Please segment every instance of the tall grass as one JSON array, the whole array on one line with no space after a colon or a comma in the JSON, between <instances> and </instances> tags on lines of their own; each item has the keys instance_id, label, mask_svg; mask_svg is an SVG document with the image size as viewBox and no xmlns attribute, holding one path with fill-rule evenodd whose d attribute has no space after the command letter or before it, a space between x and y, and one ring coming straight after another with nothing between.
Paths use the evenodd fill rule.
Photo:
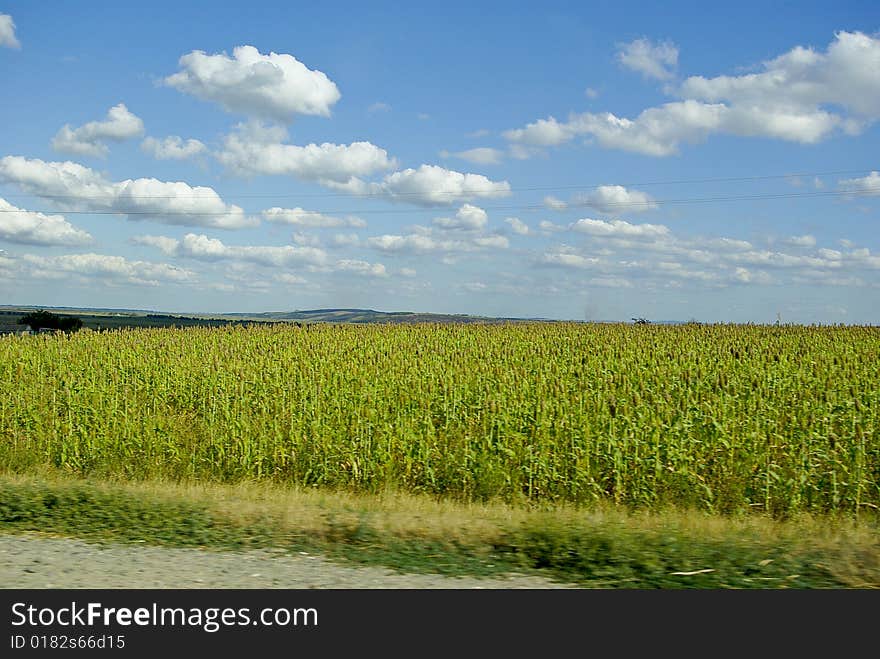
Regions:
<instances>
[{"instance_id":1,"label":"tall grass","mask_svg":"<svg viewBox=\"0 0 880 659\"><path fill-rule=\"evenodd\" d=\"M22 472L41 466L61 467L77 475L235 482L258 479L371 493L387 489L439 495L463 501L612 502L636 508L691 507L722 513L756 509L777 515L805 512L857 513L880 506L880 328L712 325L664 326L558 324L268 327L122 331L61 336L6 337L0 340L0 466Z\"/></svg>"}]
</instances>

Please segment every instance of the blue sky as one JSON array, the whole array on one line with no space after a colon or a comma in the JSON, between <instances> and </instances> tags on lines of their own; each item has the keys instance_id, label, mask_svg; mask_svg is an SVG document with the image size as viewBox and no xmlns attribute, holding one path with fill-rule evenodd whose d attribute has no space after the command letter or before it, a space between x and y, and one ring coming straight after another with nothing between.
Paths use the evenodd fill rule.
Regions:
<instances>
[{"instance_id":1,"label":"blue sky","mask_svg":"<svg viewBox=\"0 0 880 659\"><path fill-rule=\"evenodd\" d=\"M246 8L214 3L40 3L0 0L0 304L141 308L180 312L258 311L345 307L586 320L695 320L723 322L880 323L880 12L874 3L739 3L707 9L705 3L368 3L263 3Z\"/></svg>"}]
</instances>

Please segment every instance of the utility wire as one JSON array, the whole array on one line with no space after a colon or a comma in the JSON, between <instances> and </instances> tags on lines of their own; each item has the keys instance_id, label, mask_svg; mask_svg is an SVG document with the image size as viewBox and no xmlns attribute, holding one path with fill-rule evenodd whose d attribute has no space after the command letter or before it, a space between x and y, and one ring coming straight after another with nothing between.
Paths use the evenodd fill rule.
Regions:
<instances>
[{"instance_id":1,"label":"utility wire","mask_svg":"<svg viewBox=\"0 0 880 659\"><path fill-rule=\"evenodd\" d=\"M763 201L767 200L849 196L869 196L879 194L872 191L850 191L816 191L797 193L778 193L663 199L656 199L647 201L595 202L586 201L567 203L563 210L588 207L599 210L607 208L625 208L644 207L649 208L666 205L679 205L739 201ZM1 209L0 213L15 213L24 212L48 214L62 213L66 215L133 215L156 216L220 216L249 214L245 211L174 211L115 208L104 210L23 210ZM329 215L393 214L433 213L444 212L443 208L436 207L351 210L325 210L308 212ZM482 207L485 211L551 210L544 204L530 204L526 205L487 206Z\"/></svg>"},{"instance_id":2,"label":"utility wire","mask_svg":"<svg viewBox=\"0 0 880 659\"><path fill-rule=\"evenodd\" d=\"M743 177L733 177L669 180L554 186L539 186L508 188L504 192L511 192L573 190L594 191L605 186L638 186L642 187L669 185L743 182L754 182L811 177L867 173L877 170L871 169L856 169L821 172L809 172ZM355 197L402 198L426 195L425 191L415 192L400 192L391 194L384 192L345 193L339 192L298 193L277 194L273 193L254 193L228 194L227 197L244 198L350 198ZM3 195L6 198L15 198L37 196L48 199L113 199L116 195L33 194L20 193ZM216 195L126 195L132 199L217 199ZM432 195L448 195L465 196L459 191L450 191L437 190L426 193Z\"/></svg>"}]
</instances>

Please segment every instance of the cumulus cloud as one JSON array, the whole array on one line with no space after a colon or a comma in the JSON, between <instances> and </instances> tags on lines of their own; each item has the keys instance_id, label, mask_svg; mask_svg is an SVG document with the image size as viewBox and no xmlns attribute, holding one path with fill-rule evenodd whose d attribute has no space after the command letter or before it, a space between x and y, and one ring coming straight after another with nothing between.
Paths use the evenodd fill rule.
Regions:
<instances>
[{"instance_id":1,"label":"cumulus cloud","mask_svg":"<svg viewBox=\"0 0 880 659\"><path fill-rule=\"evenodd\" d=\"M808 234L806 235L789 237L785 242L789 245L799 247L814 247L817 241L814 236Z\"/></svg>"},{"instance_id":2,"label":"cumulus cloud","mask_svg":"<svg viewBox=\"0 0 880 659\"><path fill-rule=\"evenodd\" d=\"M579 195L576 199L577 203L591 207L601 212L608 214L623 212L641 212L654 209L658 206L651 196L643 192L628 189L619 185L602 185L590 193Z\"/></svg>"},{"instance_id":3,"label":"cumulus cloud","mask_svg":"<svg viewBox=\"0 0 880 659\"><path fill-rule=\"evenodd\" d=\"M572 231L589 234L595 236L615 238L631 238L650 239L667 236L670 232L667 226L650 224L634 224L621 220L606 221L586 218L578 220L569 226Z\"/></svg>"},{"instance_id":4,"label":"cumulus cloud","mask_svg":"<svg viewBox=\"0 0 880 659\"><path fill-rule=\"evenodd\" d=\"M480 174L462 173L434 165L423 164L417 169L409 168L387 175L379 182L366 182L356 178L346 184L329 186L357 195L381 196L394 201L401 201L426 206L450 205L480 198L495 198L510 195L510 184L506 181L495 182Z\"/></svg>"},{"instance_id":5,"label":"cumulus cloud","mask_svg":"<svg viewBox=\"0 0 880 659\"><path fill-rule=\"evenodd\" d=\"M288 273L280 273L272 277L277 281L284 284L289 285L299 285L307 283L307 280L299 276Z\"/></svg>"},{"instance_id":6,"label":"cumulus cloud","mask_svg":"<svg viewBox=\"0 0 880 659\"><path fill-rule=\"evenodd\" d=\"M144 130L143 121L128 110L125 104L121 103L109 109L106 120L100 121L93 121L76 128L71 128L69 124L64 125L54 137L51 144L54 150L65 153L97 157L105 157L109 151L105 142L109 140L119 142L132 138L140 136Z\"/></svg>"},{"instance_id":7,"label":"cumulus cloud","mask_svg":"<svg viewBox=\"0 0 880 659\"><path fill-rule=\"evenodd\" d=\"M348 234L334 234L330 241L330 246L339 248L344 247L349 247L358 245L360 242L360 237L354 233L350 233Z\"/></svg>"},{"instance_id":8,"label":"cumulus cloud","mask_svg":"<svg viewBox=\"0 0 880 659\"><path fill-rule=\"evenodd\" d=\"M271 267L295 267L309 265L321 266L326 264L327 260L326 252L319 248L288 245L280 246L230 246L217 239L201 234L188 233L180 240L163 236L138 236L132 239L133 243L155 247L172 256L182 257L205 261L225 261L248 262Z\"/></svg>"},{"instance_id":9,"label":"cumulus cloud","mask_svg":"<svg viewBox=\"0 0 880 659\"><path fill-rule=\"evenodd\" d=\"M549 195L544 197L543 202L544 206L550 209L558 211L563 211L567 209L568 205L566 202L551 195Z\"/></svg>"},{"instance_id":10,"label":"cumulus cloud","mask_svg":"<svg viewBox=\"0 0 880 659\"><path fill-rule=\"evenodd\" d=\"M588 280L588 285L606 288L632 288L633 284L629 280L619 277L595 277Z\"/></svg>"},{"instance_id":11,"label":"cumulus cloud","mask_svg":"<svg viewBox=\"0 0 880 659\"><path fill-rule=\"evenodd\" d=\"M11 16L6 14L0 14L0 46L12 48L16 49L20 48L20 43L16 37L15 32L15 24Z\"/></svg>"},{"instance_id":12,"label":"cumulus cloud","mask_svg":"<svg viewBox=\"0 0 880 659\"><path fill-rule=\"evenodd\" d=\"M556 146L578 137L590 138L603 147L625 150L655 156L666 156L677 153L682 143L697 143L716 133L748 137L764 137L806 144L816 143L836 133L857 134L880 117L880 38L857 32L837 32L824 53L799 46L774 59L764 62L759 73L709 78L694 75L669 91L683 99L646 109L632 119L606 112L573 114L563 123L552 116L503 133L514 144L538 147Z\"/></svg>"},{"instance_id":13,"label":"cumulus cloud","mask_svg":"<svg viewBox=\"0 0 880 659\"><path fill-rule=\"evenodd\" d=\"M839 181L839 185L843 189L859 195L880 195L880 172L875 171L871 171L869 175L860 178L846 179Z\"/></svg>"},{"instance_id":14,"label":"cumulus cloud","mask_svg":"<svg viewBox=\"0 0 880 659\"><path fill-rule=\"evenodd\" d=\"M92 236L86 232L73 226L62 215L48 215L19 208L0 198L0 240L22 244L51 246L56 245L72 246L86 244L92 242Z\"/></svg>"},{"instance_id":15,"label":"cumulus cloud","mask_svg":"<svg viewBox=\"0 0 880 659\"><path fill-rule=\"evenodd\" d=\"M824 53L799 46L763 64L761 72L737 76L719 76L712 78L694 76L687 79L681 84L681 93L685 96L710 102L729 101L747 106L792 108L796 112L826 104L841 106L865 117L877 118L880 114L880 38L857 32L839 31Z\"/></svg>"},{"instance_id":16,"label":"cumulus cloud","mask_svg":"<svg viewBox=\"0 0 880 659\"><path fill-rule=\"evenodd\" d=\"M562 225L558 225L552 222L545 220L539 221L539 228L542 232L549 233L555 233L565 231L566 227Z\"/></svg>"},{"instance_id":17,"label":"cumulus cloud","mask_svg":"<svg viewBox=\"0 0 880 659\"><path fill-rule=\"evenodd\" d=\"M388 156L386 151L368 142L361 141L346 145L330 143L310 144L303 146L282 143L288 137L284 127L269 126L255 122L237 125L235 131L225 137L223 148L214 155L231 172L240 175L287 175L310 181L315 181L324 185L349 183L356 177L368 176L376 172L389 170L397 166L396 161Z\"/></svg>"},{"instance_id":18,"label":"cumulus cloud","mask_svg":"<svg viewBox=\"0 0 880 659\"><path fill-rule=\"evenodd\" d=\"M598 258L592 257L585 257L579 254L561 251L544 253L540 260L540 264L551 266L559 266L568 268L587 269L598 266L601 262Z\"/></svg>"},{"instance_id":19,"label":"cumulus cloud","mask_svg":"<svg viewBox=\"0 0 880 659\"><path fill-rule=\"evenodd\" d=\"M464 160L475 164L488 165L493 165L501 163L503 158L503 152L497 149L486 147L480 147L463 151L455 152L441 151L440 156L443 158L455 158Z\"/></svg>"},{"instance_id":20,"label":"cumulus cloud","mask_svg":"<svg viewBox=\"0 0 880 659\"><path fill-rule=\"evenodd\" d=\"M253 46L245 45L234 48L232 58L225 53L209 55L199 49L182 56L179 61L180 71L164 79L165 84L185 93L220 104L226 111L288 122L297 114L329 116L331 107L342 97L337 87L323 72L309 69L290 54L262 54Z\"/></svg>"},{"instance_id":21,"label":"cumulus cloud","mask_svg":"<svg viewBox=\"0 0 880 659\"><path fill-rule=\"evenodd\" d=\"M521 129L506 131L503 135L509 140L531 146L543 147L559 145L580 136L591 136L603 147L614 148L656 156L666 156L676 153L681 142L695 143L704 139L710 132L719 130L722 122L722 115L726 108L723 104L707 104L689 100L681 102L674 102L645 110L633 120L617 116L611 113L587 113L571 115L568 122L559 122L553 117L532 123Z\"/></svg>"},{"instance_id":22,"label":"cumulus cloud","mask_svg":"<svg viewBox=\"0 0 880 659\"><path fill-rule=\"evenodd\" d=\"M375 102L368 107L367 110L370 113L375 113L388 112L392 109L390 105L386 103L382 102Z\"/></svg>"},{"instance_id":23,"label":"cumulus cloud","mask_svg":"<svg viewBox=\"0 0 880 659\"><path fill-rule=\"evenodd\" d=\"M433 224L444 229L474 231L478 231L482 230L487 226L488 220L488 215L482 208L469 204L464 204L457 212L455 218L437 218L433 220Z\"/></svg>"},{"instance_id":24,"label":"cumulus cloud","mask_svg":"<svg viewBox=\"0 0 880 659\"><path fill-rule=\"evenodd\" d=\"M629 43L620 45L617 54L617 60L625 67L638 72L646 77L661 80L667 80L673 77L677 65L679 50L672 42L665 42L656 44L647 39L638 39Z\"/></svg>"},{"instance_id":25,"label":"cumulus cloud","mask_svg":"<svg viewBox=\"0 0 880 659\"><path fill-rule=\"evenodd\" d=\"M568 230L589 235L593 239L577 246L563 244L547 248L533 259L533 266L596 272L592 279L579 279L579 285L600 285L599 278L610 282L620 278L640 286L655 287L701 287L716 288L734 285L763 286L810 282L825 285L855 286L878 285L876 274L880 269L880 257L863 248L858 248L850 241L841 242L843 249L817 248L813 236L794 236L783 242L796 249L756 249L749 241L726 237L688 237L674 235L666 226L584 219L567 226Z\"/></svg>"},{"instance_id":26,"label":"cumulus cloud","mask_svg":"<svg viewBox=\"0 0 880 659\"><path fill-rule=\"evenodd\" d=\"M305 227L316 228L349 227L362 228L367 226L366 222L357 216L337 217L325 215L318 212L305 210L299 207L291 209L276 207L262 211L262 218L269 222Z\"/></svg>"},{"instance_id":27,"label":"cumulus cloud","mask_svg":"<svg viewBox=\"0 0 880 659\"><path fill-rule=\"evenodd\" d=\"M151 178L130 179L112 183L95 171L74 162L48 162L16 156L0 157L0 181L13 183L28 192L51 201L63 209L124 214L131 220L149 219L166 224L233 229L256 225L257 221L247 216L240 207L225 203L211 187L193 186L183 182L166 182Z\"/></svg>"},{"instance_id":28,"label":"cumulus cloud","mask_svg":"<svg viewBox=\"0 0 880 659\"><path fill-rule=\"evenodd\" d=\"M509 245L509 240L503 235L465 235L460 237L450 238L440 235L435 235L428 229L422 227L419 231L404 235L387 234L368 238L366 242L369 247L383 252L407 254L420 254L433 252L446 254L474 252L489 249L506 249Z\"/></svg>"},{"instance_id":29,"label":"cumulus cloud","mask_svg":"<svg viewBox=\"0 0 880 659\"><path fill-rule=\"evenodd\" d=\"M540 119L520 129L514 129L503 132L503 137L512 142L520 143L529 146L545 147L559 145L572 139L576 134L567 124L561 123L551 116L547 119Z\"/></svg>"},{"instance_id":30,"label":"cumulus cloud","mask_svg":"<svg viewBox=\"0 0 880 659\"><path fill-rule=\"evenodd\" d=\"M156 159L163 160L185 160L206 152L207 148L201 141L194 139L188 139L184 142L182 138L178 136L169 136L160 140L152 137L145 138L141 144L141 149L146 153Z\"/></svg>"},{"instance_id":31,"label":"cumulus cloud","mask_svg":"<svg viewBox=\"0 0 880 659\"><path fill-rule=\"evenodd\" d=\"M510 227L513 232L519 235L527 235L531 232L528 226L518 218L514 217L509 217L504 220Z\"/></svg>"},{"instance_id":32,"label":"cumulus cloud","mask_svg":"<svg viewBox=\"0 0 880 659\"><path fill-rule=\"evenodd\" d=\"M360 260L343 259L336 262L335 269L342 272L351 272L359 275L371 277L386 277L388 274L384 265L380 263L371 263Z\"/></svg>"},{"instance_id":33,"label":"cumulus cloud","mask_svg":"<svg viewBox=\"0 0 880 659\"><path fill-rule=\"evenodd\" d=\"M63 276L74 276L80 278L103 280L109 283L119 283L150 286L156 286L169 283L188 283L195 279L194 272L168 264L143 261L132 261L120 256L86 253L47 257L31 255L23 255L22 262L29 266L33 275L46 277Z\"/></svg>"}]
</instances>

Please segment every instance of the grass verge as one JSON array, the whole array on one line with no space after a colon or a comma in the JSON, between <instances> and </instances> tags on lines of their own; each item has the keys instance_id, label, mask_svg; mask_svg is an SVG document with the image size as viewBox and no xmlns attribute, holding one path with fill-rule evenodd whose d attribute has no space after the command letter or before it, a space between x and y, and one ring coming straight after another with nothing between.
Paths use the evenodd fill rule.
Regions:
<instances>
[{"instance_id":1,"label":"grass verge","mask_svg":"<svg viewBox=\"0 0 880 659\"><path fill-rule=\"evenodd\" d=\"M723 517L700 512L674 510L634 513L615 508L546 507L527 509L498 504L461 504L391 492L374 496L307 490L293 490L261 484L217 485L72 479L49 472L38 475L0 474L0 532L36 532L87 539L217 549L270 548L323 553L327 557L386 566L403 571L479 575L538 571L545 576L591 588L879 588L880 580L880 518L874 513L862 518L802 517L781 521L758 515Z\"/></svg>"}]
</instances>

